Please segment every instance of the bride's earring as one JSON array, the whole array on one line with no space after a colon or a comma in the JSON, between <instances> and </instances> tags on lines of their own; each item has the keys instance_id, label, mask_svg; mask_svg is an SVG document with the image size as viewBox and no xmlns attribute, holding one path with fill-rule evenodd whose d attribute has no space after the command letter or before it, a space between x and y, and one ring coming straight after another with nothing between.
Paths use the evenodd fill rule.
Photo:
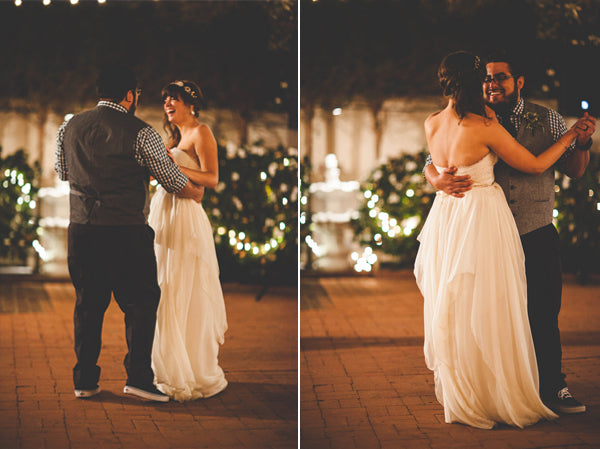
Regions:
<instances>
[{"instance_id":1,"label":"bride's earring","mask_svg":"<svg viewBox=\"0 0 600 449\"><path fill-rule=\"evenodd\" d=\"M192 108L194 107L190 108L190 113L191 115L195 115L194 112L194 108Z\"/></svg>"}]
</instances>

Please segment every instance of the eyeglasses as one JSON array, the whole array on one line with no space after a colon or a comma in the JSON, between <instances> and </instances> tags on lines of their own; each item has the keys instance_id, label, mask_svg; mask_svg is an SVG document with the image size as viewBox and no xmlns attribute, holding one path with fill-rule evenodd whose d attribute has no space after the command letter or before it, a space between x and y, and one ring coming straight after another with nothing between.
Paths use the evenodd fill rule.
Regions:
<instances>
[{"instance_id":1,"label":"eyeglasses","mask_svg":"<svg viewBox=\"0 0 600 449\"><path fill-rule=\"evenodd\" d=\"M485 83L491 83L494 81L498 82L496 83L501 83L513 77L511 76L513 75L508 75L505 73L501 72L493 76L486 76L483 81Z\"/></svg>"}]
</instances>

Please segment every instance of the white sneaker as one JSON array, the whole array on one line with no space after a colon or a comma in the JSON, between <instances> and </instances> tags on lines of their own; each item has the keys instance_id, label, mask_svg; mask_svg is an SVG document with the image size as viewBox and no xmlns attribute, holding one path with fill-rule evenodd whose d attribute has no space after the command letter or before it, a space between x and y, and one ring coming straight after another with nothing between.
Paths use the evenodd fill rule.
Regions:
<instances>
[{"instance_id":1,"label":"white sneaker","mask_svg":"<svg viewBox=\"0 0 600 449\"><path fill-rule=\"evenodd\" d=\"M98 386L94 389L89 390L83 389L75 389L74 392L76 397L79 398L89 398L96 395L101 392L101 388Z\"/></svg>"},{"instance_id":2,"label":"white sneaker","mask_svg":"<svg viewBox=\"0 0 600 449\"><path fill-rule=\"evenodd\" d=\"M158 390L154 385L147 387L137 387L126 385L124 388L123 392L127 394L133 395L141 398L159 402L169 402L170 398L166 395Z\"/></svg>"}]
</instances>

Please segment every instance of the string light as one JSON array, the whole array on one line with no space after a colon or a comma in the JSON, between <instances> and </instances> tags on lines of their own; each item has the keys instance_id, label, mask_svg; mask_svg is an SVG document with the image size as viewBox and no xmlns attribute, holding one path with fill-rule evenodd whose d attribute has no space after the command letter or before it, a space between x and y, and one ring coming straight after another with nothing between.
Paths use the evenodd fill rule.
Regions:
<instances>
[{"instance_id":1,"label":"string light","mask_svg":"<svg viewBox=\"0 0 600 449\"><path fill-rule=\"evenodd\" d=\"M310 234L305 237L305 241L307 245L317 257L321 257L324 253L323 251L316 242L312 238Z\"/></svg>"},{"instance_id":2,"label":"string light","mask_svg":"<svg viewBox=\"0 0 600 449\"><path fill-rule=\"evenodd\" d=\"M32 242L32 245L35 250L43 261L48 261L49 259L48 254L46 250L40 243L37 239Z\"/></svg>"},{"instance_id":3,"label":"string light","mask_svg":"<svg viewBox=\"0 0 600 449\"><path fill-rule=\"evenodd\" d=\"M356 272L368 272L372 271L372 266L378 261L377 255L373 251L371 247L366 247L360 255L356 252L351 253L351 258L355 263L354 267L353 267Z\"/></svg>"}]
</instances>

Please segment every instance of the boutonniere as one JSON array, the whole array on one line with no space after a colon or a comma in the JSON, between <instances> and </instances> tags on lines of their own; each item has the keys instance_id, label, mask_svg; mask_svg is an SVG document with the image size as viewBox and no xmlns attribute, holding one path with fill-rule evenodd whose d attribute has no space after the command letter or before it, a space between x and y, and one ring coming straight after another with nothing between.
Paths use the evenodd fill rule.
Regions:
<instances>
[{"instance_id":1,"label":"boutonniere","mask_svg":"<svg viewBox=\"0 0 600 449\"><path fill-rule=\"evenodd\" d=\"M541 130L541 132L545 132L544 122L538 114L534 112L526 112L523 116L523 120L525 128L531 131L533 135L537 129Z\"/></svg>"}]
</instances>

